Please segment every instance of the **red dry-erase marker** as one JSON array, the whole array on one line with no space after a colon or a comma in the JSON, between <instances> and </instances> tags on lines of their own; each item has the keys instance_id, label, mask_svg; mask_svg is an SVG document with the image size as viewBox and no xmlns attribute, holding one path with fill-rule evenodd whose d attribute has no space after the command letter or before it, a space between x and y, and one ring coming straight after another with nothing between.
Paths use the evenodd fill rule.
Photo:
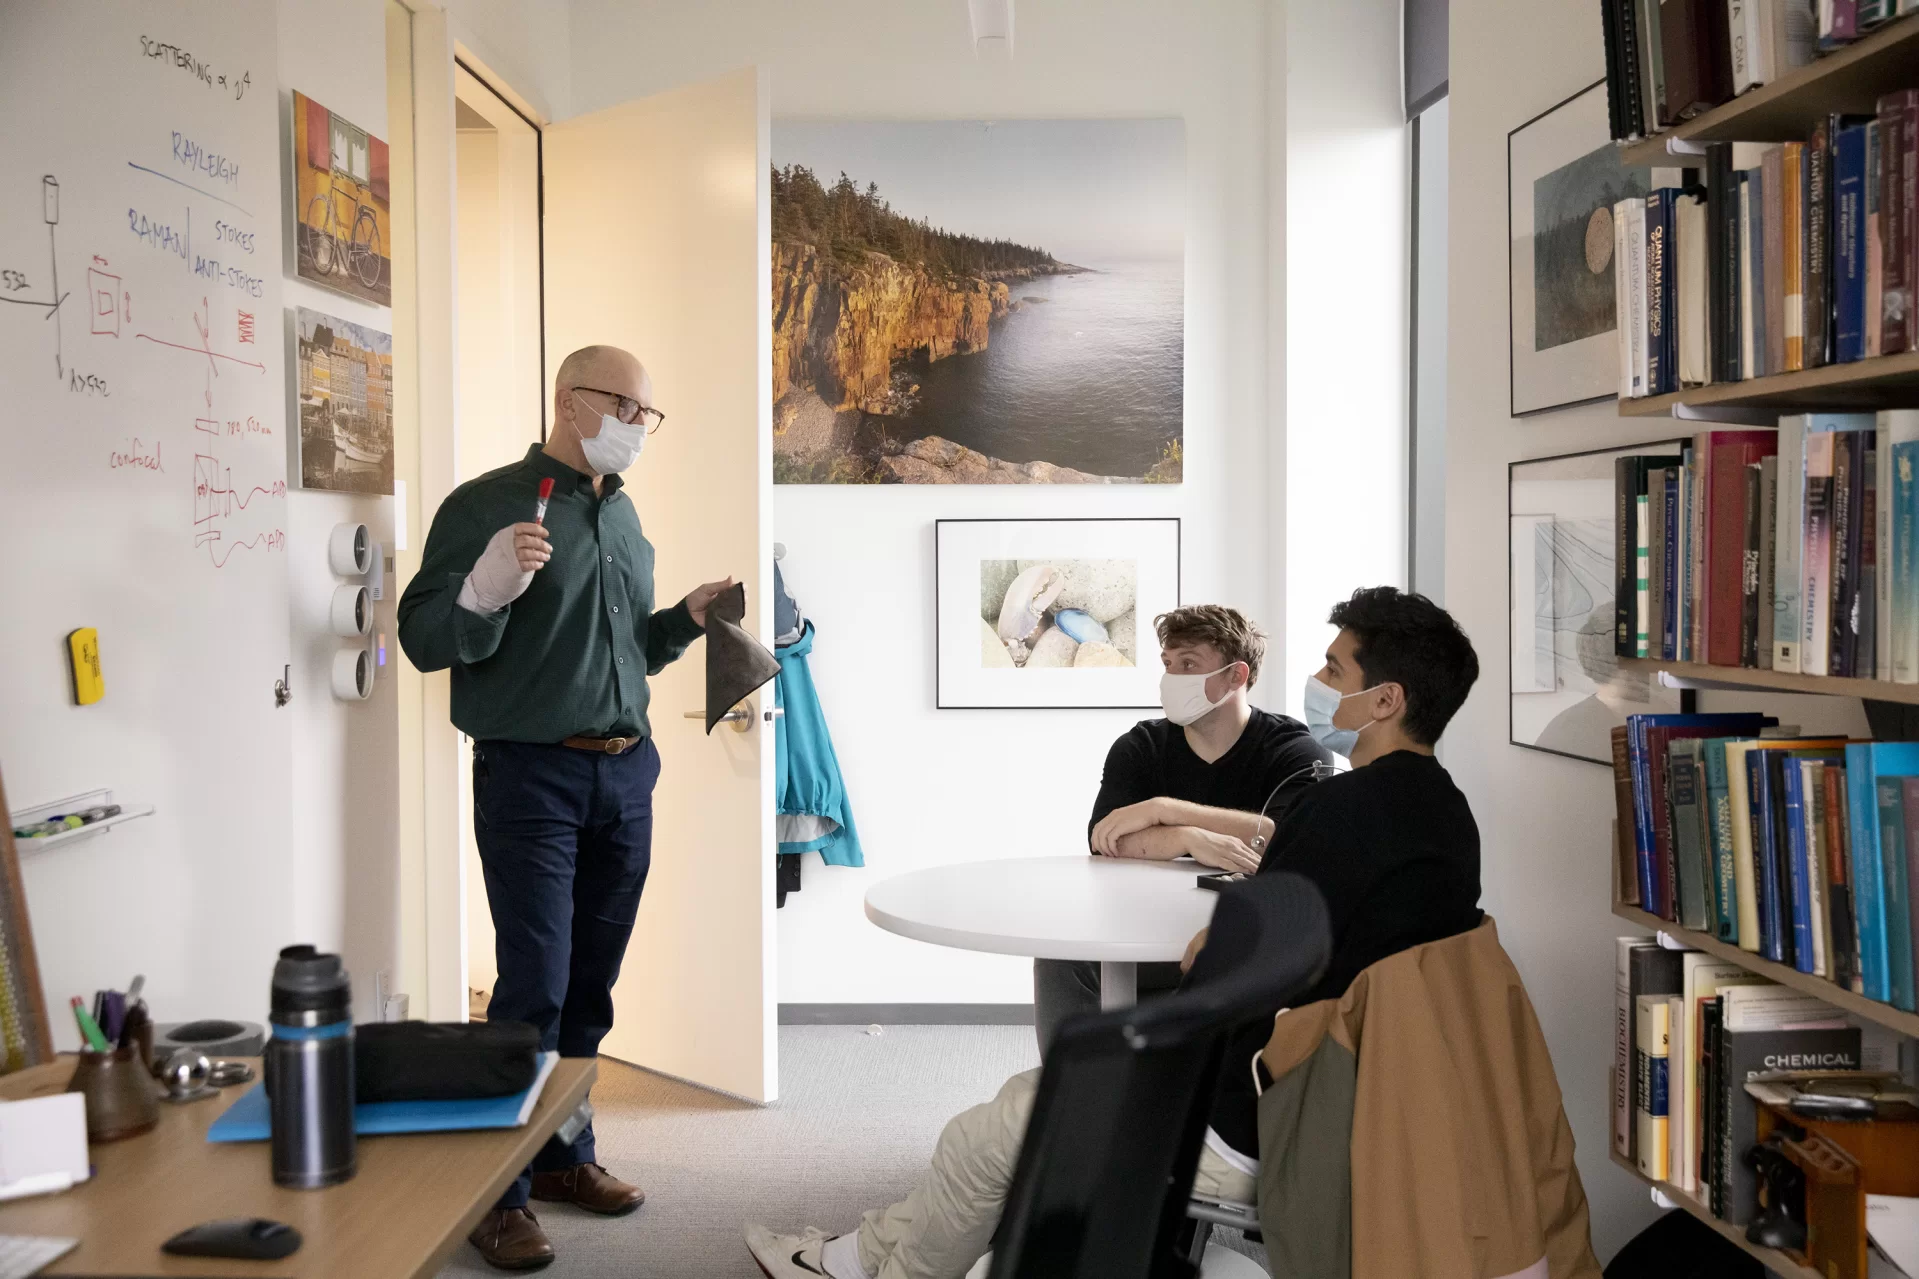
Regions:
<instances>
[{"instance_id":1,"label":"red dry-erase marker","mask_svg":"<svg viewBox=\"0 0 1919 1279\"><path fill-rule=\"evenodd\" d=\"M554 486L554 481L551 477L541 478L538 490L538 498L534 523L542 524Z\"/></svg>"}]
</instances>

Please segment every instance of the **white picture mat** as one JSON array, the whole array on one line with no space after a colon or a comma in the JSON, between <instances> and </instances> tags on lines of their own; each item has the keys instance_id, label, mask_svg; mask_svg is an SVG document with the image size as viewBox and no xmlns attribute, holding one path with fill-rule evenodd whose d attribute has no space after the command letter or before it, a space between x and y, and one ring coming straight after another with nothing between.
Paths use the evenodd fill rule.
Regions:
<instances>
[{"instance_id":1,"label":"white picture mat","mask_svg":"<svg viewBox=\"0 0 1919 1279\"><path fill-rule=\"evenodd\" d=\"M938 706L942 708L1158 708L1161 669L1152 620L1179 605L1179 520L1157 519L965 520L938 521L935 529L938 578ZM1136 567L1136 665L1130 668L988 669L981 665L980 562L1006 559L1134 560Z\"/></svg>"},{"instance_id":2,"label":"white picture mat","mask_svg":"<svg viewBox=\"0 0 1919 1279\"><path fill-rule=\"evenodd\" d=\"M1601 82L1509 137L1510 322L1512 412L1522 414L1617 395L1619 378L1616 329L1543 350L1535 350L1534 180L1605 144L1609 134L1604 86Z\"/></svg>"}]
</instances>

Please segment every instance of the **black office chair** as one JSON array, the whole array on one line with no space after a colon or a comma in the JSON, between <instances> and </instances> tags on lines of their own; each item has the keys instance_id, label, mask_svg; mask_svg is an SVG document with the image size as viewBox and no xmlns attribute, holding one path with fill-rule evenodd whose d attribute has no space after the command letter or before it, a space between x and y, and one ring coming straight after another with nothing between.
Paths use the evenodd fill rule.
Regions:
<instances>
[{"instance_id":1,"label":"black office chair","mask_svg":"<svg viewBox=\"0 0 1919 1279\"><path fill-rule=\"evenodd\" d=\"M989 1279L1190 1279L1198 1270L1180 1249L1190 1191L1229 1038L1248 1023L1269 1018L1317 981L1330 961L1331 937L1325 906L1316 887L1300 876L1284 873L1257 877L1220 894L1204 958L1188 988L1161 1000L1066 1021L1049 1051L997 1238Z\"/></svg>"}]
</instances>

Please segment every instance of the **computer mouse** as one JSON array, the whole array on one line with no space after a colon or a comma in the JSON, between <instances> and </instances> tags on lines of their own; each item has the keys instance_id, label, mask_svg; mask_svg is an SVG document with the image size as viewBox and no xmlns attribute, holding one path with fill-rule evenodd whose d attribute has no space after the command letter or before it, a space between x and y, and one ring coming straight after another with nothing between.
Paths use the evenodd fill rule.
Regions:
<instances>
[{"instance_id":1,"label":"computer mouse","mask_svg":"<svg viewBox=\"0 0 1919 1279\"><path fill-rule=\"evenodd\" d=\"M300 1233L289 1224L261 1218L245 1218L214 1221L200 1224L178 1233L162 1245L162 1251L177 1255L206 1256L261 1260L281 1259L297 1251L303 1242Z\"/></svg>"}]
</instances>

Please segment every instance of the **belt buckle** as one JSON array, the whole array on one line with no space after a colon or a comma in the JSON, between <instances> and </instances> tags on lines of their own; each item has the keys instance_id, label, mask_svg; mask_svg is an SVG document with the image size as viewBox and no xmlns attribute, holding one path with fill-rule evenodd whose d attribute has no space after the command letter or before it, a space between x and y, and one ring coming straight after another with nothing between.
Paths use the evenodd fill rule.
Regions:
<instances>
[{"instance_id":1,"label":"belt buckle","mask_svg":"<svg viewBox=\"0 0 1919 1279\"><path fill-rule=\"evenodd\" d=\"M623 737L614 737L605 740L603 747L604 752L609 755L618 755L623 753L627 748L630 739Z\"/></svg>"}]
</instances>

